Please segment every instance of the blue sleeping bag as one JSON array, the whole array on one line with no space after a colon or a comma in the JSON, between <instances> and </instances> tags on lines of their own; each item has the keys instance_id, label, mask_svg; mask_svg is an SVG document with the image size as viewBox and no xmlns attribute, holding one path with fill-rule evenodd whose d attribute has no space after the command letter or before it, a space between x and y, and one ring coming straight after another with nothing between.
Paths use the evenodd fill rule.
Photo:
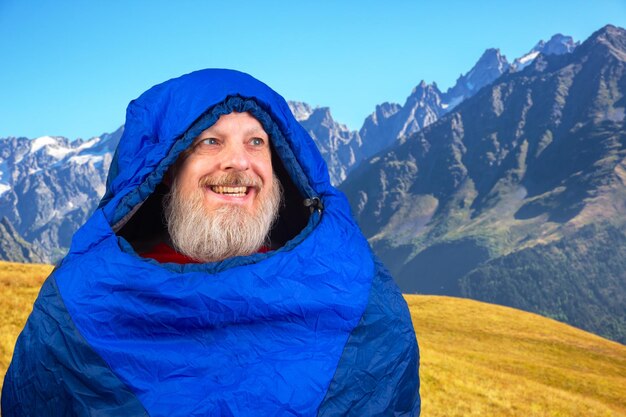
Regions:
<instances>
[{"instance_id":1,"label":"blue sleeping bag","mask_svg":"<svg viewBox=\"0 0 626 417\"><path fill-rule=\"evenodd\" d=\"M153 87L129 105L125 129L110 169L106 193L96 211L74 236L69 252L44 283L26 325L18 339L2 392L2 416L418 416L420 409L417 345L407 305L383 265L377 261L352 217L345 197L331 185L326 165L308 133L297 123L283 98L251 76L232 70L201 70ZM271 138L273 160L288 197L271 236L273 247L269 252L204 264L161 263L138 256L136 241L163 227L159 211L162 181L167 170L200 132L215 123L220 116L234 111L249 112L259 120Z\"/></svg>"}]
</instances>

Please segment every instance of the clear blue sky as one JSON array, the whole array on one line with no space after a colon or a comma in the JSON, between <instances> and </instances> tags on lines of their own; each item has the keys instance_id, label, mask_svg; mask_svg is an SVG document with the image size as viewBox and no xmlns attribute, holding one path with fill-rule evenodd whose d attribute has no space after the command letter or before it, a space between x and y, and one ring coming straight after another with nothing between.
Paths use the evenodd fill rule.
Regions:
<instances>
[{"instance_id":1,"label":"clear blue sky","mask_svg":"<svg viewBox=\"0 0 626 417\"><path fill-rule=\"evenodd\" d=\"M581 41L607 23L626 28L626 0L427 1L304 1L88 0L0 0L0 137L56 135L86 138L115 130L123 123L127 104L152 85L197 69L209 67L233 68L247 72L271 86L287 99L304 101L314 105L329 106L336 120L356 130L377 105L387 100L403 104L413 87L423 80L437 83L442 91L451 86L459 75L469 70L486 48L497 47L511 61L527 52L541 39L548 40L554 33L563 33Z\"/></svg>"}]
</instances>

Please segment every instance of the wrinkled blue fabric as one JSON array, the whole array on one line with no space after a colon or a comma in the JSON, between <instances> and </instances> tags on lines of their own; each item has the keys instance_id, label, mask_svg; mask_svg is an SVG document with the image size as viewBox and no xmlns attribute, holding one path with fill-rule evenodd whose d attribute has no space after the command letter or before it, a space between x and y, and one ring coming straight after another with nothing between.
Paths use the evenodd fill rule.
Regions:
<instances>
[{"instance_id":1,"label":"wrinkled blue fabric","mask_svg":"<svg viewBox=\"0 0 626 417\"><path fill-rule=\"evenodd\" d=\"M4 381L2 396L2 416L128 416L147 417L148 415L136 396L114 373L77 330L70 317L60 296L55 280L51 276L43 285L31 316L17 342L11 363Z\"/></svg>"},{"instance_id":2,"label":"wrinkled blue fabric","mask_svg":"<svg viewBox=\"0 0 626 417\"><path fill-rule=\"evenodd\" d=\"M352 217L345 197L330 185L327 167L310 137L294 118L283 98L249 75L229 70L201 70L153 87L129 105L125 129L111 166L106 193L98 209L75 235L69 252L44 285L17 345L2 391L2 416L316 416L373 415L414 416L419 414L419 387L417 346L406 304L392 280L374 257ZM207 264L163 264L139 257L115 232L162 181L164 173L197 134L230 111L250 111L270 134L272 145L303 198L318 197L323 203L323 211L313 210L307 226L283 247L274 251Z\"/></svg>"}]
</instances>

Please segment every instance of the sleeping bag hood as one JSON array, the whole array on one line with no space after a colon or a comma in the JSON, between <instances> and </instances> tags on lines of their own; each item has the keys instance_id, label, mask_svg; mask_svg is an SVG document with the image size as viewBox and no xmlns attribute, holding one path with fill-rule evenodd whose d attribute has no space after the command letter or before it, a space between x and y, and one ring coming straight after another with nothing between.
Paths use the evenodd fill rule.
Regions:
<instances>
[{"instance_id":1,"label":"sleeping bag hood","mask_svg":"<svg viewBox=\"0 0 626 417\"><path fill-rule=\"evenodd\" d=\"M352 217L345 197L330 184L327 167L309 134L297 123L284 99L261 82L239 71L211 69L194 72L155 86L129 104L124 132L110 167L106 192L97 210L74 236L69 252L44 283L26 325L18 339L2 392L2 416L417 416L420 409L417 345L407 306L392 278L373 254ZM230 112L248 112L260 122L270 137L273 167L285 190L284 204L270 235L270 251L213 263L183 264L159 262L139 256L140 249L165 233L161 201L166 190L162 180L170 167L201 132Z\"/></svg>"}]
</instances>

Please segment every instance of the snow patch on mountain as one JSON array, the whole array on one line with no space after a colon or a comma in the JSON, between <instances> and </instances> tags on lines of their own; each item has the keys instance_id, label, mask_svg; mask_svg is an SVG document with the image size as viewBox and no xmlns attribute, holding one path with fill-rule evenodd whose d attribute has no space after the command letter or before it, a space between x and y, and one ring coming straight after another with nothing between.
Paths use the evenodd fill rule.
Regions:
<instances>
[{"instance_id":1,"label":"snow patch on mountain","mask_svg":"<svg viewBox=\"0 0 626 417\"><path fill-rule=\"evenodd\" d=\"M68 162L72 162L78 165L82 165L87 163L91 163L95 164L103 161L104 157L101 155L76 155L76 156L69 157Z\"/></svg>"},{"instance_id":2,"label":"snow patch on mountain","mask_svg":"<svg viewBox=\"0 0 626 417\"><path fill-rule=\"evenodd\" d=\"M11 177L9 168L6 160L2 160L0 163L0 196L11 189L10 182Z\"/></svg>"},{"instance_id":3,"label":"snow patch on mountain","mask_svg":"<svg viewBox=\"0 0 626 417\"><path fill-rule=\"evenodd\" d=\"M581 42L575 42L571 36L567 36L560 34L556 34L547 42L540 40L529 52L514 60L512 66L515 71L521 71L533 62L540 54L547 55L560 55L572 52Z\"/></svg>"},{"instance_id":4,"label":"snow patch on mountain","mask_svg":"<svg viewBox=\"0 0 626 417\"><path fill-rule=\"evenodd\" d=\"M444 103L442 103L442 108L445 110L450 111L463 101L466 98L462 95L460 96L453 97L449 98L445 97L448 101Z\"/></svg>"},{"instance_id":5,"label":"snow patch on mountain","mask_svg":"<svg viewBox=\"0 0 626 417\"><path fill-rule=\"evenodd\" d=\"M73 152L73 149L59 146L57 147L51 146L47 146L46 148L47 154L51 156L56 159L61 159L67 156L68 154Z\"/></svg>"},{"instance_id":6,"label":"snow patch on mountain","mask_svg":"<svg viewBox=\"0 0 626 417\"><path fill-rule=\"evenodd\" d=\"M0 183L0 196L11 189L11 186L7 184L3 183Z\"/></svg>"},{"instance_id":7,"label":"snow patch on mountain","mask_svg":"<svg viewBox=\"0 0 626 417\"><path fill-rule=\"evenodd\" d=\"M30 152L34 153L38 151L44 147L51 145L58 144L57 139L53 137L49 136L42 136L31 141L31 147Z\"/></svg>"},{"instance_id":8,"label":"snow patch on mountain","mask_svg":"<svg viewBox=\"0 0 626 417\"><path fill-rule=\"evenodd\" d=\"M83 143L75 149L79 152L80 152L84 150L89 149L95 146L96 145L101 141L101 137L95 137Z\"/></svg>"},{"instance_id":9,"label":"snow patch on mountain","mask_svg":"<svg viewBox=\"0 0 626 417\"><path fill-rule=\"evenodd\" d=\"M42 136L32 140L22 137L0 138L0 199L0 218L6 217L24 239L34 244L41 252L42 256L39 261L56 262L70 244L71 235L87 218L96 207L105 190L107 171L114 151L123 132L123 127L111 134L104 134L86 141L80 140L70 141L66 138L57 136Z\"/></svg>"},{"instance_id":10,"label":"snow patch on mountain","mask_svg":"<svg viewBox=\"0 0 626 417\"><path fill-rule=\"evenodd\" d=\"M526 66L530 64L539 54L539 52L538 51L534 51L526 54L518 59L517 61L519 64L518 69L522 69Z\"/></svg>"}]
</instances>

